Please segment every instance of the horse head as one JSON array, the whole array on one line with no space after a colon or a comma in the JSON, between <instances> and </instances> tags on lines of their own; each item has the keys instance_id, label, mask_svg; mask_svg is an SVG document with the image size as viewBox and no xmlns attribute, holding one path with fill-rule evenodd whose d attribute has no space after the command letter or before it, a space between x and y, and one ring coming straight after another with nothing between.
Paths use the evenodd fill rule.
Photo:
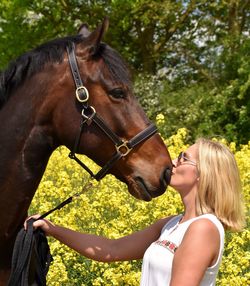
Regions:
<instances>
[{"instance_id":1,"label":"horse head","mask_svg":"<svg viewBox=\"0 0 250 286\"><path fill-rule=\"evenodd\" d=\"M150 126L150 122L134 96L129 72L126 65L118 53L109 46L103 43L102 39L108 27L108 20L106 19L96 30L91 33L85 24L79 30L79 34L72 39L75 49L75 58L84 87L83 97L88 93L87 101L89 113L97 114L113 134L123 142L127 142L142 132ZM109 170L113 175L128 185L128 190L134 197L148 201L157 196L163 194L170 180L171 175L172 163L167 149L159 134L152 134L131 150L126 156L122 156ZM48 97L48 107L53 100L53 132L59 145L66 145L71 151L74 147L75 139L79 131L80 122L84 111L81 104L81 93L75 94L76 87L73 78L68 56L65 52L62 64L52 71L57 74L57 82L56 87L51 85L50 94L54 96ZM116 145L99 126L90 120L83 127L77 150L77 152L86 155L100 165L104 166L116 152Z\"/></svg>"}]
</instances>

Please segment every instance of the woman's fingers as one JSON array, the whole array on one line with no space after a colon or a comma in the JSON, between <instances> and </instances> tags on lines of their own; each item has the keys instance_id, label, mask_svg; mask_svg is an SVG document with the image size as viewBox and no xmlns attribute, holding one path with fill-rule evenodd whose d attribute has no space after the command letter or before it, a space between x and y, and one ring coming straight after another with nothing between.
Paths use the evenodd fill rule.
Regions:
<instances>
[{"instance_id":1,"label":"woman's fingers","mask_svg":"<svg viewBox=\"0 0 250 286\"><path fill-rule=\"evenodd\" d=\"M39 219L41 215L39 214L34 215L30 216L25 220L24 225L24 229L27 230L27 222L31 219L35 219L35 221L33 223L33 228L35 229L40 228L44 231L46 235L50 235L51 230L54 228L54 224L49 221L50 220L43 219Z\"/></svg>"},{"instance_id":2,"label":"woman's fingers","mask_svg":"<svg viewBox=\"0 0 250 286\"><path fill-rule=\"evenodd\" d=\"M24 229L27 230L27 221L33 218L33 219L37 219L42 215L39 214L35 214L37 215L34 215L27 217L24 223Z\"/></svg>"},{"instance_id":3,"label":"woman's fingers","mask_svg":"<svg viewBox=\"0 0 250 286\"><path fill-rule=\"evenodd\" d=\"M43 219L39 219L41 220L36 220L33 224L33 228L36 229L39 227L43 229L45 232L47 224L47 223L48 222Z\"/></svg>"}]
</instances>

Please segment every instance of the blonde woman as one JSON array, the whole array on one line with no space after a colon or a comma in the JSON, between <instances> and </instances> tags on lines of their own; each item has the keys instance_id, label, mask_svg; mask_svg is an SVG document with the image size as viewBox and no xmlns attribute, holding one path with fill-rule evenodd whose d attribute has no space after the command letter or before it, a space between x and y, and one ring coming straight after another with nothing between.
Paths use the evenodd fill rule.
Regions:
<instances>
[{"instance_id":1,"label":"blonde woman","mask_svg":"<svg viewBox=\"0 0 250 286\"><path fill-rule=\"evenodd\" d=\"M161 219L145 229L130 235L117 239L110 239L90 234L81 233L56 225L46 220L39 220L33 223L34 227L41 227L46 234L55 238L81 254L91 259L106 262L143 259L141 286L179 286L183 285L190 286L200 285L205 286L215 285L216 278L222 257L224 245L224 230L240 231L244 224L244 218L240 193L241 187L239 173L234 156L225 145L205 139L199 139L196 143L180 154L173 162L173 171L170 185L180 194L184 207L184 213Z\"/></svg>"}]
</instances>

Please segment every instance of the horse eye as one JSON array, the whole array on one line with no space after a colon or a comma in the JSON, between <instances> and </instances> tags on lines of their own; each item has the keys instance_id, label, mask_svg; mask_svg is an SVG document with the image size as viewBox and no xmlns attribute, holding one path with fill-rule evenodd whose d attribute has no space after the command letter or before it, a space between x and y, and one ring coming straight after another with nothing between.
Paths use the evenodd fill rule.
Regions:
<instances>
[{"instance_id":1,"label":"horse eye","mask_svg":"<svg viewBox=\"0 0 250 286\"><path fill-rule=\"evenodd\" d=\"M117 99L122 99L126 98L126 94L124 90L120 88L116 88L112 90L108 93L114 98Z\"/></svg>"}]
</instances>

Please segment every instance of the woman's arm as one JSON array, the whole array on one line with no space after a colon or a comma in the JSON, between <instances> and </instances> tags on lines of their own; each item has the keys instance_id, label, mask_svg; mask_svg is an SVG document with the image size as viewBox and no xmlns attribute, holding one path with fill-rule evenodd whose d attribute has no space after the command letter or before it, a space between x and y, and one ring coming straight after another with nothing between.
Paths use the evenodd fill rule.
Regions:
<instances>
[{"instance_id":1,"label":"woman's arm","mask_svg":"<svg viewBox=\"0 0 250 286\"><path fill-rule=\"evenodd\" d=\"M200 219L192 223L185 234L181 244L174 255L171 281L170 286L196 286L200 285L202 279L207 268L213 265L216 261L219 253L220 245L220 237L219 232L216 226L209 220L204 218L205 219Z\"/></svg>"},{"instance_id":2,"label":"woman's arm","mask_svg":"<svg viewBox=\"0 0 250 286\"><path fill-rule=\"evenodd\" d=\"M124 237L117 239L110 239L100 236L82 233L75 231L56 225L45 219L35 221L33 224L34 228L41 227L46 234L55 238L84 256L97 261L107 262L116 261L120 261L137 259L141 259L149 245L159 237L161 230L164 225L170 218L165 218L158 221L145 229ZM34 218L38 218L40 216L31 216Z\"/></svg>"}]
</instances>

